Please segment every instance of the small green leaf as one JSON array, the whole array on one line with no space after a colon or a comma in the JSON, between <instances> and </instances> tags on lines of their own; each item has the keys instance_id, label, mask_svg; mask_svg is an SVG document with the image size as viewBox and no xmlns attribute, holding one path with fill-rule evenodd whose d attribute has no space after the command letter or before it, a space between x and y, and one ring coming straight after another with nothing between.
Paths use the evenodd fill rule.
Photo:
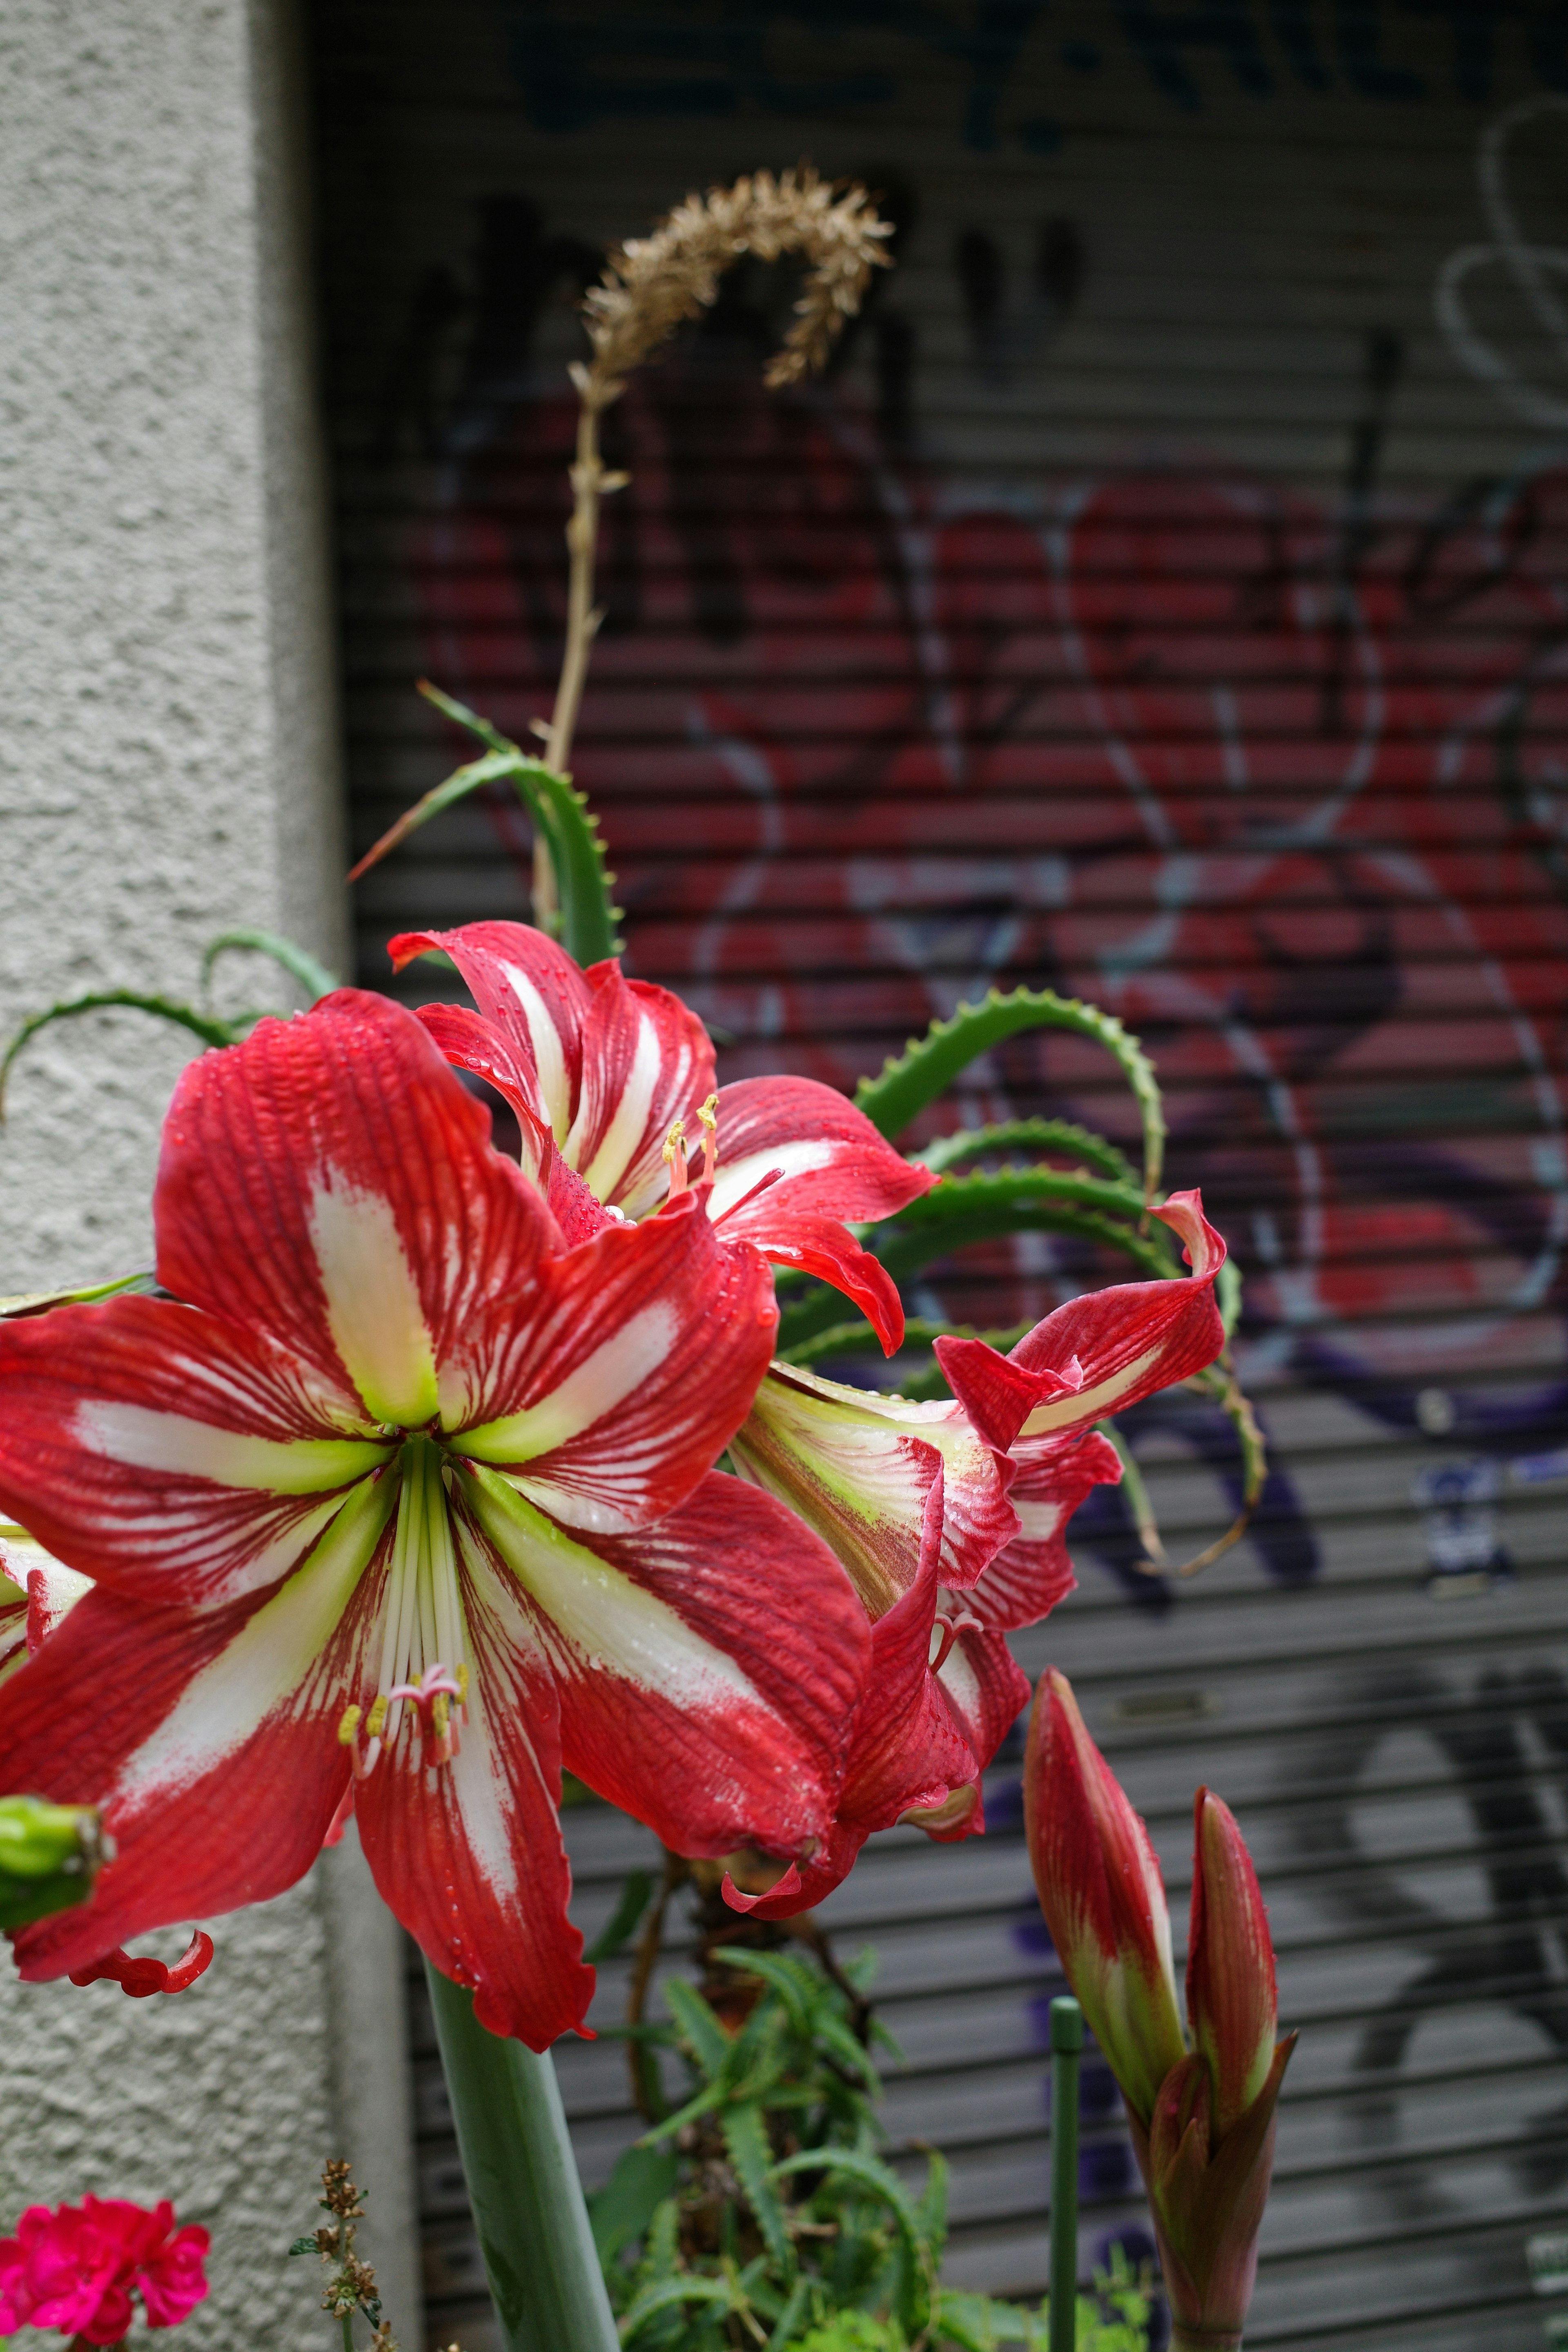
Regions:
<instances>
[{"instance_id":1,"label":"small green leaf","mask_svg":"<svg viewBox=\"0 0 1568 2352\"><path fill-rule=\"evenodd\" d=\"M635 1869L628 1874L612 1916L595 1941L585 1948L582 1958L588 1964L599 1964L621 1952L644 1916L654 1891L654 1877L646 1870Z\"/></svg>"},{"instance_id":2,"label":"small green leaf","mask_svg":"<svg viewBox=\"0 0 1568 2352\"><path fill-rule=\"evenodd\" d=\"M769 2175L773 2157L762 2108L755 2101L735 2102L725 2109L722 2120L727 2152L774 2262L786 2266L793 2263L794 2254L782 2202Z\"/></svg>"},{"instance_id":3,"label":"small green leaf","mask_svg":"<svg viewBox=\"0 0 1568 2352\"><path fill-rule=\"evenodd\" d=\"M258 1015L245 1015L227 1022L172 999L129 990L105 990L57 1003L25 1021L11 1040L0 1063L0 1118L3 1114L4 1092L11 1069L26 1045L47 1026L57 1021L100 1010L132 1009L185 1029L209 1046L222 1047L235 1043Z\"/></svg>"},{"instance_id":4,"label":"small green leaf","mask_svg":"<svg viewBox=\"0 0 1568 2352\"><path fill-rule=\"evenodd\" d=\"M94 1303L126 1293L151 1295L157 1289L156 1275L151 1271L142 1271L90 1285L40 1293L13 1295L0 1297L0 1319L13 1319L44 1313L57 1307L76 1303Z\"/></svg>"},{"instance_id":5,"label":"small green leaf","mask_svg":"<svg viewBox=\"0 0 1568 2352\"><path fill-rule=\"evenodd\" d=\"M810 1970L801 1962L778 1954L736 1947L719 1947L713 1951L712 1958L734 1969L755 1975L771 1985L784 2001L792 2023L803 2035L813 2030L809 2004L816 1987Z\"/></svg>"},{"instance_id":6,"label":"small green leaf","mask_svg":"<svg viewBox=\"0 0 1568 2352\"><path fill-rule=\"evenodd\" d=\"M708 2002L696 1989L679 1977L672 1977L664 1986L665 2000L673 2021L710 2075L718 2074L733 2055L734 2044Z\"/></svg>"},{"instance_id":7,"label":"small green leaf","mask_svg":"<svg viewBox=\"0 0 1568 2352\"><path fill-rule=\"evenodd\" d=\"M320 2250L316 2236L300 2237L293 2242L288 2250L289 2257L294 2257L319 2253Z\"/></svg>"},{"instance_id":8,"label":"small green leaf","mask_svg":"<svg viewBox=\"0 0 1568 2352\"><path fill-rule=\"evenodd\" d=\"M644 2236L661 2204L675 2195L679 2185L679 2162L675 2157L635 2145L624 2151L607 2182L586 2200L594 2239L602 2263L607 2266L626 2244Z\"/></svg>"},{"instance_id":9,"label":"small green leaf","mask_svg":"<svg viewBox=\"0 0 1568 2352\"><path fill-rule=\"evenodd\" d=\"M679 2273L649 2286L637 2295L618 2324L623 2343L631 2343L647 2321L664 2310L689 2304L721 2305L731 2311L740 2307L742 2302L729 2280Z\"/></svg>"},{"instance_id":10,"label":"small green leaf","mask_svg":"<svg viewBox=\"0 0 1568 2352\"><path fill-rule=\"evenodd\" d=\"M509 782L545 841L554 872L561 907L563 942L584 967L620 952L618 915L610 894L614 877L609 873L596 818L570 781L525 751L468 707L423 679L418 688L427 700L488 746L487 757L462 766L397 820L352 870L349 880L356 880L416 829L473 791L489 784Z\"/></svg>"},{"instance_id":11,"label":"small green leaf","mask_svg":"<svg viewBox=\"0 0 1568 2352\"><path fill-rule=\"evenodd\" d=\"M993 990L980 1006L962 1004L950 1020L934 1022L923 1039L910 1039L902 1056L889 1060L879 1078L863 1080L857 1091L856 1102L886 1138L896 1137L972 1060L1009 1036L1037 1026L1068 1030L1092 1039L1113 1056L1135 1096L1142 1123L1144 1196L1151 1199L1159 1185L1165 1130L1159 1090L1152 1065L1118 1019L1098 1008L1054 993L1020 989L1005 995Z\"/></svg>"},{"instance_id":12,"label":"small green leaf","mask_svg":"<svg viewBox=\"0 0 1568 2352\"><path fill-rule=\"evenodd\" d=\"M206 946L201 967L201 981L205 994L217 960L226 952L245 950L266 956L293 977L307 993L311 1004L336 991L342 982L302 946L282 935L265 930L243 928L220 934Z\"/></svg>"}]
</instances>

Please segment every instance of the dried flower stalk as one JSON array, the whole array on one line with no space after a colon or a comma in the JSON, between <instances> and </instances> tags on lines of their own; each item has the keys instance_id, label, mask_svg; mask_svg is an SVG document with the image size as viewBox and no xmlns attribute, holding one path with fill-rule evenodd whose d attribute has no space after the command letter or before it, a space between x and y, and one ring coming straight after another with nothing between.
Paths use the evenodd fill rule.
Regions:
<instances>
[{"instance_id":1,"label":"dried flower stalk","mask_svg":"<svg viewBox=\"0 0 1568 2352\"><path fill-rule=\"evenodd\" d=\"M678 327L714 302L724 272L746 253L768 261L798 251L811 265L790 332L764 373L771 389L796 383L823 365L840 330L860 307L874 268L889 266L889 224L879 218L864 186L827 184L807 164L777 176L759 172L701 197L690 194L645 238L628 240L611 254L600 283L589 290L582 305L594 359L570 371L581 402L574 463L569 470L574 502L566 531L570 565L566 645L544 751L545 764L564 774L585 684L591 646L604 617L592 601L600 503L630 478L604 468L599 449L599 417L623 393L630 373L658 356ZM534 859L534 920L553 929L557 894L546 845L536 838Z\"/></svg>"}]
</instances>

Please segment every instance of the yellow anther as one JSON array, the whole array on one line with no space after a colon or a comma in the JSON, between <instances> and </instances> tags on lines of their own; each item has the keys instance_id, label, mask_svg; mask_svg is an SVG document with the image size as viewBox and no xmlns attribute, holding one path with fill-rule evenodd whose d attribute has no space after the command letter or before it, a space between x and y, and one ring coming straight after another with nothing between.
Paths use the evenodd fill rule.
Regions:
<instances>
[{"instance_id":1,"label":"yellow anther","mask_svg":"<svg viewBox=\"0 0 1568 2352\"><path fill-rule=\"evenodd\" d=\"M432 1720L435 1741L438 1744L446 1742L448 1737L449 1718L449 1698L446 1692L438 1692L432 1704Z\"/></svg>"},{"instance_id":2,"label":"yellow anther","mask_svg":"<svg viewBox=\"0 0 1568 2352\"><path fill-rule=\"evenodd\" d=\"M456 1678L458 1685L460 1704L467 1706L469 1684L468 1669L466 1663L459 1663L456 1669Z\"/></svg>"},{"instance_id":3,"label":"yellow anther","mask_svg":"<svg viewBox=\"0 0 1568 2352\"><path fill-rule=\"evenodd\" d=\"M366 1725L367 1737L376 1738L381 1736L385 1723L389 1706L388 1698L384 1695L378 1695L373 1703Z\"/></svg>"},{"instance_id":4,"label":"yellow anther","mask_svg":"<svg viewBox=\"0 0 1568 2352\"><path fill-rule=\"evenodd\" d=\"M704 1128L711 1132L717 1129L718 1093L712 1093L698 1110L698 1118Z\"/></svg>"},{"instance_id":5,"label":"yellow anther","mask_svg":"<svg viewBox=\"0 0 1568 2352\"><path fill-rule=\"evenodd\" d=\"M363 1709L356 1704L351 1704L346 1707L339 1724L337 1737L341 1745L351 1746L354 1743L363 1717Z\"/></svg>"},{"instance_id":6,"label":"yellow anther","mask_svg":"<svg viewBox=\"0 0 1568 2352\"><path fill-rule=\"evenodd\" d=\"M685 1132L684 1119L679 1117L672 1125L662 1149L662 1155L667 1164L672 1166L684 1143Z\"/></svg>"}]
</instances>

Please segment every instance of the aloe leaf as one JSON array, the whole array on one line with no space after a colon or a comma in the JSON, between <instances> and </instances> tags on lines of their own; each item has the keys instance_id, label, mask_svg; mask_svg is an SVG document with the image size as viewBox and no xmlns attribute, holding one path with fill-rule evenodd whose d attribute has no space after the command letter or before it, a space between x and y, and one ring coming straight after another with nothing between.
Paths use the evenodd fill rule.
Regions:
<instances>
[{"instance_id":1,"label":"aloe leaf","mask_svg":"<svg viewBox=\"0 0 1568 2352\"><path fill-rule=\"evenodd\" d=\"M591 2229L601 2263L607 2265L625 2245L644 2236L660 2205L676 2193L679 2183L678 2160L673 2154L664 2154L635 2145L623 2152L606 2184L587 2199Z\"/></svg>"},{"instance_id":2,"label":"aloe leaf","mask_svg":"<svg viewBox=\"0 0 1568 2352\"><path fill-rule=\"evenodd\" d=\"M224 932L208 943L200 969L204 994L218 958L228 951L247 950L265 955L291 975L308 993L311 1003L336 991L342 984L338 978L299 944L282 935L261 929L241 929Z\"/></svg>"},{"instance_id":3,"label":"aloe leaf","mask_svg":"<svg viewBox=\"0 0 1568 2352\"><path fill-rule=\"evenodd\" d=\"M809 2004L812 1988L808 1970L781 1955L735 1947L718 1947L710 1956L721 1962L760 1978L773 1987L783 2000L792 2024L804 2035L813 2031Z\"/></svg>"},{"instance_id":4,"label":"aloe leaf","mask_svg":"<svg viewBox=\"0 0 1568 2352\"><path fill-rule=\"evenodd\" d=\"M26 1044L44 1028L56 1021L101 1010L132 1009L184 1028L208 1046L220 1047L235 1043L258 1015L247 1014L226 1021L174 1000L129 990L107 990L60 1002L28 1018L15 1034L0 1060L0 1118L3 1114L4 1090L12 1067Z\"/></svg>"},{"instance_id":5,"label":"aloe leaf","mask_svg":"<svg viewBox=\"0 0 1568 2352\"><path fill-rule=\"evenodd\" d=\"M793 2265L794 2254L783 2202L769 2173L773 2158L762 2106L755 2100L734 2103L724 2111L722 2122L726 2148L768 2249L776 2263L787 2268Z\"/></svg>"},{"instance_id":6,"label":"aloe leaf","mask_svg":"<svg viewBox=\"0 0 1568 2352\"><path fill-rule=\"evenodd\" d=\"M55 1307L71 1303L94 1303L125 1293L150 1295L157 1289L157 1277L152 1271L140 1271L92 1285L46 1292L0 1297L0 1319L13 1319L44 1313Z\"/></svg>"},{"instance_id":7,"label":"aloe leaf","mask_svg":"<svg viewBox=\"0 0 1568 2352\"><path fill-rule=\"evenodd\" d=\"M973 1129L963 1129L938 1139L910 1158L938 1174L970 1160L1002 1151L1060 1151L1112 1181L1131 1186L1135 1181L1134 1171L1126 1155L1108 1139L1071 1121L1026 1117Z\"/></svg>"},{"instance_id":8,"label":"aloe leaf","mask_svg":"<svg viewBox=\"0 0 1568 2352\"><path fill-rule=\"evenodd\" d=\"M928 2150L928 2171L926 2183L917 2210L921 2231L933 2265L940 2265L947 2234L950 2168L946 2158L940 2150L933 2147Z\"/></svg>"},{"instance_id":9,"label":"aloe leaf","mask_svg":"<svg viewBox=\"0 0 1568 2352\"><path fill-rule=\"evenodd\" d=\"M1112 1055L1126 1078L1139 1106L1143 1137L1143 1195L1151 1200L1160 1181L1165 1129L1154 1068L1137 1041L1113 1014L1052 992L1020 989L1005 995L993 990L980 1006L962 1004L950 1020L934 1022L923 1039L910 1039L902 1056L889 1059L879 1077L861 1081L856 1102L885 1137L896 1137L973 1060L1007 1036L1036 1027L1061 1028L1092 1039Z\"/></svg>"},{"instance_id":10,"label":"aloe leaf","mask_svg":"<svg viewBox=\"0 0 1568 2352\"><path fill-rule=\"evenodd\" d=\"M1049 1171L1030 1169L951 1178L879 1229L874 1238L875 1252L896 1282L902 1283L922 1269L963 1246L1026 1230L1059 1231L1109 1245L1132 1260L1145 1274L1162 1279L1174 1273L1174 1242L1140 1234L1129 1221L1123 1189ZM784 1335L784 1344L799 1344L794 1328Z\"/></svg>"},{"instance_id":11,"label":"aloe leaf","mask_svg":"<svg viewBox=\"0 0 1568 2352\"><path fill-rule=\"evenodd\" d=\"M873 2192L891 2211L908 2259L908 2291L900 2315L908 2333L917 2334L928 2320L934 2287L932 2265L921 2231L918 2214L903 2183L880 2158L864 2150L835 2147L801 2150L773 2168L773 2178L808 2170L820 2171L831 2177L847 2176Z\"/></svg>"},{"instance_id":12,"label":"aloe leaf","mask_svg":"<svg viewBox=\"0 0 1568 2352\"><path fill-rule=\"evenodd\" d=\"M1096 1424L1097 1431L1110 1444L1121 1465L1121 1488L1132 1514L1144 1557L1137 1565L1152 1571L1162 1570L1166 1564L1163 1546L1151 1498L1135 1455L1112 1420L1103 1420Z\"/></svg>"},{"instance_id":13,"label":"aloe leaf","mask_svg":"<svg viewBox=\"0 0 1568 2352\"><path fill-rule=\"evenodd\" d=\"M664 1987L666 2003L677 2026L710 2075L722 2070L735 2047L710 2004L694 1987L677 1976Z\"/></svg>"},{"instance_id":14,"label":"aloe leaf","mask_svg":"<svg viewBox=\"0 0 1568 2352\"><path fill-rule=\"evenodd\" d=\"M728 2280L692 2274L678 2274L650 2286L637 2295L618 2323L622 2343L631 2343L649 2318L668 2308L688 2304L721 2305L731 2311L740 2307L741 2299Z\"/></svg>"}]
</instances>

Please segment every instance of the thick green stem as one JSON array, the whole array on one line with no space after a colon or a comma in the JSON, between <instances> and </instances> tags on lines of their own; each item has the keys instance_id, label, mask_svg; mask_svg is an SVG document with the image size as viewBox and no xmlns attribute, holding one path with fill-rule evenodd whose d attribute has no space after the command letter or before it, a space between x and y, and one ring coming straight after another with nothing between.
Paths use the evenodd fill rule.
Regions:
<instances>
[{"instance_id":1,"label":"thick green stem","mask_svg":"<svg viewBox=\"0 0 1568 2352\"><path fill-rule=\"evenodd\" d=\"M1051 2186L1048 2324L1048 2352L1075 2352L1078 2281L1078 2191L1079 2066L1083 2040L1082 2012L1076 1999L1064 1995L1050 2003L1051 2101Z\"/></svg>"},{"instance_id":2,"label":"thick green stem","mask_svg":"<svg viewBox=\"0 0 1568 2352\"><path fill-rule=\"evenodd\" d=\"M475 2018L471 1995L426 1963L437 2032L476 2228L506 2352L616 2352L618 2339L591 2231L552 2061L514 2040L494 2038Z\"/></svg>"}]
</instances>

